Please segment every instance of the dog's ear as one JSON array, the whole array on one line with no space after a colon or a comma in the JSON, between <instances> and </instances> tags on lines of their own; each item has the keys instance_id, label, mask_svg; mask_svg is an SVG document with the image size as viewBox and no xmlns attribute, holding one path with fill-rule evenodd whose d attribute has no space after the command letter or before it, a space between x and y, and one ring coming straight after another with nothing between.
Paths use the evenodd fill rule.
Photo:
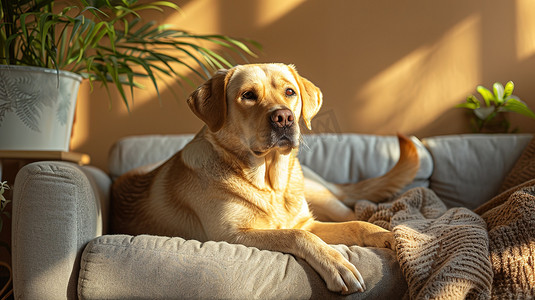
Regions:
<instances>
[{"instance_id":1,"label":"dog's ear","mask_svg":"<svg viewBox=\"0 0 535 300\"><path fill-rule=\"evenodd\" d=\"M308 129L311 130L311 121L314 116L318 113L322 105L323 97L320 89L311 82L305 78L300 76L292 65L290 68L294 74L297 80L299 87L301 91L302 105L302 117L305 124Z\"/></svg>"},{"instance_id":2,"label":"dog's ear","mask_svg":"<svg viewBox=\"0 0 535 300\"><path fill-rule=\"evenodd\" d=\"M208 127L212 132L216 132L221 129L225 121L227 113L226 89L226 85L228 81L229 70L220 69L210 79L200 86L188 97L187 102L190 108Z\"/></svg>"}]
</instances>

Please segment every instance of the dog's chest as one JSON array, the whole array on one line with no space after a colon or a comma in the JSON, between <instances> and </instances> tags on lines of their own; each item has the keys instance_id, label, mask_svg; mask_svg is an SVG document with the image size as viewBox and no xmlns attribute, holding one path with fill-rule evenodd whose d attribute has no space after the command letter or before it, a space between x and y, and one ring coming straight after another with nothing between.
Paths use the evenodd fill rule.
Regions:
<instances>
[{"instance_id":1,"label":"dog's chest","mask_svg":"<svg viewBox=\"0 0 535 300\"><path fill-rule=\"evenodd\" d=\"M286 167L284 172L279 172L276 177L283 180L284 184L275 185L270 188L268 194L263 195L264 199L269 199L266 204L266 218L271 228L279 229L288 228L297 228L303 221L311 218L311 214L309 210L308 205L305 199L302 174L298 164L293 161L290 163L286 163ZM269 180L272 182L275 180Z\"/></svg>"},{"instance_id":2,"label":"dog's chest","mask_svg":"<svg viewBox=\"0 0 535 300\"><path fill-rule=\"evenodd\" d=\"M306 219L311 217L308 207L303 195L297 193L293 194L290 192L279 192L274 191L267 193L268 192L260 193L261 199L256 199L257 209L263 213L258 214L254 221L256 224L252 226L258 228L274 229L295 228Z\"/></svg>"}]
</instances>

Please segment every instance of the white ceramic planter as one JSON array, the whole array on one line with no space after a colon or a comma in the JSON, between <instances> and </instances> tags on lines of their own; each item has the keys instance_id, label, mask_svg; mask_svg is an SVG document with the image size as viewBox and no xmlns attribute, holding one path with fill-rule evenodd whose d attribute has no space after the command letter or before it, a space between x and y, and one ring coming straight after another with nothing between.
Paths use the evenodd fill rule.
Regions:
<instances>
[{"instance_id":1,"label":"white ceramic planter","mask_svg":"<svg viewBox=\"0 0 535 300\"><path fill-rule=\"evenodd\" d=\"M78 90L82 77L77 74L65 71L59 71L59 77L56 70L43 68L22 66L0 65L0 150L51 150L68 151Z\"/></svg>"}]
</instances>

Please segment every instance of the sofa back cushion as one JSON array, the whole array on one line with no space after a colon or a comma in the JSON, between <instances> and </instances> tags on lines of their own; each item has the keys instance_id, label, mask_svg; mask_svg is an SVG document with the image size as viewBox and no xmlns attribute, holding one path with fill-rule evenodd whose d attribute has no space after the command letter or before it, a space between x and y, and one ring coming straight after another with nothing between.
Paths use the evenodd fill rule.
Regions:
<instances>
[{"instance_id":1,"label":"sofa back cushion","mask_svg":"<svg viewBox=\"0 0 535 300\"><path fill-rule=\"evenodd\" d=\"M428 149L433 159L434 170L430 180L430 187L445 203L449 207L456 207L461 206L473 209L488 201L497 194L505 177L509 172L532 137L531 134L468 134L464 135L439 136L423 139L423 143Z\"/></svg>"},{"instance_id":2,"label":"sofa back cushion","mask_svg":"<svg viewBox=\"0 0 535 300\"><path fill-rule=\"evenodd\" d=\"M182 134L178 135L148 135L132 136L124 138L116 142L112 147L109 153L108 166L111 177L114 180L121 175L133 169L146 165L154 164L168 159L187 144L195 136L192 134Z\"/></svg>"},{"instance_id":3,"label":"sofa back cushion","mask_svg":"<svg viewBox=\"0 0 535 300\"><path fill-rule=\"evenodd\" d=\"M345 183L356 182L383 175L395 165L399 158L400 153L398 139L394 136L387 136L356 134L311 134L303 136L303 142L300 148L299 157L300 162L328 181L335 183ZM432 172L432 160L429 153L417 138L412 138L418 150L420 161L420 168L412 185L427 187L429 178Z\"/></svg>"},{"instance_id":4,"label":"sofa back cushion","mask_svg":"<svg viewBox=\"0 0 535 300\"><path fill-rule=\"evenodd\" d=\"M298 157L301 163L307 166L328 181L338 183L356 182L365 179L382 175L392 168L399 158L399 146L396 136L385 136L354 134L310 134L303 137ZM109 157L109 170L113 179L132 169L166 160L182 148L192 139L194 135L148 135L127 137L119 141L112 147ZM420 170L417 175L414 186L428 186L428 179L432 172L432 160L429 153L418 139L412 138L418 148L420 156Z\"/></svg>"}]
</instances>

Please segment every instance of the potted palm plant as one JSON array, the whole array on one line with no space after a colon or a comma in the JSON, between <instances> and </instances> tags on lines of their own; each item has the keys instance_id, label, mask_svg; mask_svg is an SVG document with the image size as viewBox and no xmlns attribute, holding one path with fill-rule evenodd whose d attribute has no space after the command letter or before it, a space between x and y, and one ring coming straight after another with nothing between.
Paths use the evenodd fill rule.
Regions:
<instances>
[{"instance_id":1,"label":"potted palm plant","mask_svg":"<svg viewBox=\"0 0 535 300\"><path fill-rule=\"evenodd\" d=\"M146 10L180 9L177 5L169 1L107 0L73 0L68 3L50 0L1 0L0 15L0 137L0 150L68 150L78 86L82 79L89 81L92 87L97 83L107 89L116 88L128 110L134 95L134 89L143 87L139 82L139 78L148 78L158 92L160 77L175 77L180 84L184 82L192 83L192 79L177 70L186 70L194 76L207 78L215 69L232 66L231 60L209 49L207 45L213 44L223 48L226 54L236 53L242 58L253 54L250 44L259 47L253 40L245 42L222 35L197 35L141 19L141 13Z\"/></svg>"}]
</instances>

